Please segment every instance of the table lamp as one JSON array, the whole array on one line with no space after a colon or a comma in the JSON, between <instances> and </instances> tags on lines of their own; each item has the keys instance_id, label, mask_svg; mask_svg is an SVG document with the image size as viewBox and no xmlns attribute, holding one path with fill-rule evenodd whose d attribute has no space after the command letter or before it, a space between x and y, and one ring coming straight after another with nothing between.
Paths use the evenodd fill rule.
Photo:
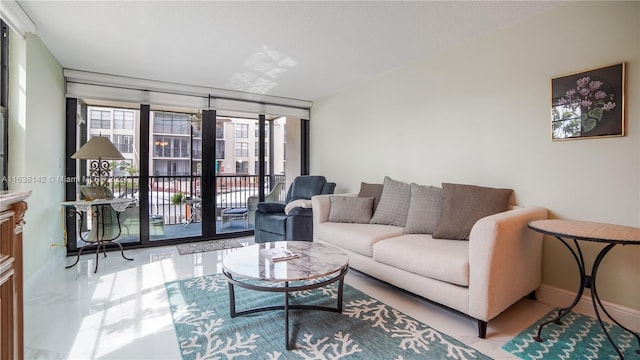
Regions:
<instances>
[{"instance_id":1,"label":"table lamp","mask_svg":"<svg viewBox=\"0 0 640 360\"><path fill-rule=\"evenodd\" d=\"M89 177L89 184L97 186L109 186L110 166L108 160L123 160L124 157L107 137L103 136L94 136L70 157L74 159L90 160L94 160L90 162Z\"/></svg>"}]
</instances>

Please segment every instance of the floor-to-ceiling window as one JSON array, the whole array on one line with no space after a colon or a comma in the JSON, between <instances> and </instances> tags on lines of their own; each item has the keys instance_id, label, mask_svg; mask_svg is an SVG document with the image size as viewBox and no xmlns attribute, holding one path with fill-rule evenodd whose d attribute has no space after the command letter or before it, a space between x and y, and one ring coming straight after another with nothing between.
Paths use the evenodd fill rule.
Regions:
<instances>
[{"instance_id":1,"label":"floor-to-ceiling window","mask_svg":"<svg viewBox=\"0 0 640 360\"><path fill-rule=\"evenodd\" d=\"M68 126L73 126L73 140L75 148L79 148L93 136L106 136L125 159L110 161L110 186L115 197L133 199L130 208L120 214L121 235L119 241L126 246L144 246L252 234L253 223L250 219L249 199L268 193L276 182L285 181L286 117L246 113L218 111L212 119L203 118L198 109L154 106L141 107L137 104L107 102L83 99L76 102L77 118L68 121ZM89 161L80 160L75 173L70 175L82 179L88 172ZM70 254L84 244L81 239L70 234ZM203 144L215 144L213 156L203 157ZM202 121L216 122L210 133L202 130ZM77 224L75 233L89 231L91 223ZM203 178L203 169L209 169L214 180L210 182ZM265 136L261 140L259 128L260 119L263 119ZM263 179L259 180L261 164L264 164ZM260 151L260 141L264 142L264 155ZM82 193L78 190L75 198L82 198ZM212 196L206 197L207 185ZM294 152L300 149L288 149Z\"/></svg>"}]
</instances>

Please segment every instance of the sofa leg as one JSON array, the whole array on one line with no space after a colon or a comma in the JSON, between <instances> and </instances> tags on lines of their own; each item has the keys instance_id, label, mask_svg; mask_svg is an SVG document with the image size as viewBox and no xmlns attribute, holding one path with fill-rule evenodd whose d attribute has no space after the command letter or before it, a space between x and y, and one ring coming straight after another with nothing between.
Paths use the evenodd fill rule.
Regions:
<instances>
[{"instance_id":1,"label":"sofa leg","mask_svg":"<svg viewBox=\"0 0 640 360\"><path fill-rule=\"evenodd\" d=\"M536 294L535 290L533 291L532 292L528 294L528 298L532 300L537 300Z\"/></svg>"},{"instance_id":2,"label":"sofa leg","mask_svg":"<svg viewBox=\"0 0 640 360\"><path fill-rule=\"evenodd\" d=\"M478 330L479 338L483 338L482 339L486 338L487 324L487 322L486 321L478 320Z\"/></svg>"}]
</instances>

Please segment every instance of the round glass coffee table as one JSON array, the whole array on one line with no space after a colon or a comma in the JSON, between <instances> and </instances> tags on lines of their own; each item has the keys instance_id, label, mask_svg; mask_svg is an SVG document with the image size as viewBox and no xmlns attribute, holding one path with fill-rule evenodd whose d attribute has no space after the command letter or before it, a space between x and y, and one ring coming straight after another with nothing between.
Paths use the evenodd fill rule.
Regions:
<instances>
[{"instance_id":1,"label":"round glass coffee table","mask_svg":"<svg viewBox=\"0 0 640 360\"><path fill-rule=\"evenodd\" d=\"M342 312L344 278L348 271L348 255L338 248L314 242L304 241L281 241L279 242L269 242L250 246L236 250L224 257L222 263L223 273L227 278L229 289L230 317L235 317L264 311L279 310L284 310L285 318L285 344L288 351L292 348L289 339L289 309L321 310L335 312ZM240 311L236 311L236 304L234 286L257 291L284 293L283 305L256 308ZM289 293L318 288L331 284L338 281L337 300L336 308L330 307L299 304L289 304ZM287 249L297 256L287 260L272 261L265 256L265 251L273 251L273 249Z\"/></svg>"}]
</instances>

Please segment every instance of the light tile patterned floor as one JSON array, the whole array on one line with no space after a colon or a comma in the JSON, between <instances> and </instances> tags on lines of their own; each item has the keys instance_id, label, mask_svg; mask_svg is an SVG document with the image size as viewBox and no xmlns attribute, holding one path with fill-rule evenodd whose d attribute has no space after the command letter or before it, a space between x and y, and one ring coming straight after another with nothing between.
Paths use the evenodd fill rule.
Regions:
<instances>
[{"instance_id":1,"label":"light tile patterned floor","mask_svg":"<svg viewBox=\"0 0 640 360\"><path fill-rule=\"evenodd\" d=\"M125 253L136 260L127 262L116 252L109 253L107 259L101 258L98 273L93 273L95 256L84 254L76 268L66 269L62 263L55 271L35 274L25 292L25 359L181 359L164 288L164 282L221 272L222 257L234 249L180 256L175 245L155 248L129 250ZM515 359L512 355L501 350L501 346L522 330L549 311L552 307L537 301L523 299L497 318L489 322L487 339L478 339L476 331L476 322L470 319L446 310L352 270L347 276L347 283L401 311L476 348L487 355L497 359ZM74 259L68 258L66 262L71 263ZM252 241L249 237L241 240Z\"/></svg>"}]
</instances>

